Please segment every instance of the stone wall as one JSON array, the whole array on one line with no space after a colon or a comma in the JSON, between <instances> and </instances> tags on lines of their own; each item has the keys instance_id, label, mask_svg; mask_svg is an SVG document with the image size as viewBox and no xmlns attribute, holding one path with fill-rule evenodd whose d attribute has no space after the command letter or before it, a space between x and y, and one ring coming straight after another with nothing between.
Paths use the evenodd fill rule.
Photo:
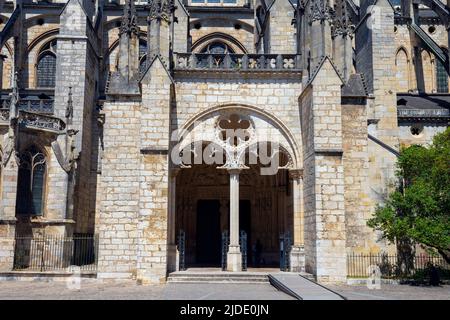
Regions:
<instances>
[{"instance_id":1,"label":"stone wall","mask_svg":"<svg viewBox=\"0 0 450 320\"><path fill-rule=\"evenodd\" d=\"M294 10L289 0L276 0L274 3L270 11L270 53L275 54L292 54L296 53L296 32L295 25L291 25L294 18Z\"/></svg>"},{"instance_id":2,"label":"stone wall","mask_svg":"<svg viewBox=\"0 0 450 320\"><path fill-rule=\"evenodd\" d=\"M395 56L397 48L395 41L394 28L394 11L387 0L378 0L377 5L377 19L373 25L362 24L357 31L356 49L357 53L357 72L364 73L364 78L368 86L369 91L375 98L368 101L367 117L371 121L367 132L396 150L399 146L397 120L397 102L395 89L397 85L395 70ZM396 156L370 140L368 144L369 160L369 168L370 195L373 207L377 203L382 202L387 190L387 186L395 181L395 168Z\"/></svg>"},{"instance_id":3,"label":"stone wall","mask_svg":"<svg viewBox=\"0 0 450 320\"><path fill-rule=\"evenodd\" d=\"M12 55L6 46L5 46L0 50L0 53L7 57L5 59L4 57L2 74L0 76L2 76L2 88L9 88L11 87L13 67L13 60ZM8 47L9 45L9 48L13 48L13 44L11 40L7 41L7 43Z\"/></svg>"},{"instance_id":4,"label":"stone wall","mask_svg":"<svg viewBox=\"0 0 450 320\"><path fill-rule=\"evenodd\" d=\"M142 83L142 111L140 137L141 147L144 153L141 157L139 195L140 193L138 232L139 239L138 252L138 280L143 283L158 283L165 282L167 269L168 241L168 211L169 205L168 201L169 191L169 151L170 115L173 85L172 80L161 60L156 58L144 77Z\"/></svg>"},{"instance_id":5,"label":"stone wall","mask_svg":"<svg viewBox=\"0 0 450 320\"><path fill-rule=\"evenodd\" d=\"M369 190L370 185L368 177L369 173L367 124L366 105L349 102L342 106L342 122L343 154L345 191L346 243L348 252L356 252L362 250L376 250L374 235L373 230L366 225L366 221L371 217L372 210L370 205Z\"/></svg>"},{"instance_id":6,"label":"stone wall","mask_svg":"<svg viewBox=\"0 0 450 320\"><path fill-rule=\"evenodd\" d=\"M67 106L69 87L72 87L73 101L73 121L72 128L79 131L75 137L75 143L76 149L81 155L77 165L77 177L74 202L74 218L79 223L76 227L76 232L87 232L86 222L89 212L89 199L95 193L88 187L91 175L91 141L92 115L98 82L97 75L97 56L95 40L90 30L91 26L85 13L78 1L70 1L61 15L60 32L58 36L57 49L56 85L55 92L55 115L64 119Z\"/></svg>"},{"instance_id":7,"label":"stone wall","mask_svg":"<svg viewBox=\"0 0 450 320\"><path fill-rule=\"evenodd\" d=\"M420 39L417 38L414 33L411 33L406 24L402 25L397 24L395 27L395 37L396 53L399 49L403 49L406 53L407 57L407 72L408 70L407 78L402 80L408 80L408 86L410 90L425 89L427 93L436 92L436 58L431 53L431 59L427 56L427 61L421 60L422 56L415 54L414 47L421 47ZM444 25L434 25L422 24L421 27L439 46L447 48L448 44L448 34ZM418 68L419 63L422 63L424 68L430 70L424 74L421 74ZM403 90L398 90L399 89L403 88L403 85L395 88L399 92L406 92ZM449 90L450 88L450 80L449 82Z\"/></svg>"},{"instance_id":8,"label":"stone wall","mask_svg":"<svg viewBox=\"0 0 450 320\"><path fill-rule=\"evenodd\" d=\"M315 76L300 96L299 101L301 112L301 118L303 149L304 177L304 187L303 196L305 204L305 268L307 272L313 273L320 282L333 282L346 281L346 241L344 183L344 170L342 156L342 130L341 99L340 92L342 83L329 59L325 58Z\"/></svg>"},{"instance_id":9,"label":"stone wall","mask_svg":"<svg viewBox=\"0 0 450 320\"><path fill-rule=\"evenodd\" d=\"M174 128L182 128L186 121L193 117L200 112L220 105L231 104L241 104L253 106L261 109L273 115L282 121L289 129L296 138L300 141L300 129L299 125L300 121L297 103L298 96L301 92L302 88L300 77L295 75L289 79L278 79L272 74L249 74L244 78L234 78L224 74L223 77L208 77L198 76L194 74L190 75L176 75L176 101L177 105L172 114Z\"/></svg>"},{"instance_id":10,"label":"stone wall","mask_svg":"<svg viewBox=\"0 0 450 320\"><path fill-rule=\"evenodd\" d=\"M105 116L104 133L104 147L101 182L102 196L100 208L96 222L96 232L99 236L98 278L129 278L136 276L137 250L138 241L137 236L137 229L139 208L140 145L139 136L141 111L139 102L106 102L103 111Z\"/></svg>"},{"instance_id":11,"label":"stone wall","mask_svg":"<svg viewBox=\"0 0 450 320\"><path fill-rule=\"evenodd\" d=\"M1 191L0 197L1 201L0 206L0 271L9 271L13 269L14 255L14 245L15 225L16 221L15 216L15 210L17 190L17 173L18 167L13 155L4 167L2 163L0 180ZM1 150L5 150L4 146Z\"/></svg>"},{"instance_id":12,"label":"stone wall","mask_svg":"<svg viewBox=\"0 0 450 320\"><path fill-rule=\"evenodd\" d=\"M220 33L221 35L217 38L225 40L227 42L223 35L229 36L237 40L240 44L244 46L246 51L250 53L254 53L253 34L253 19L249 19L241 16L231 17L227 14L218 14L216 19L207 18L201 14L191 15L189 28L189 32L192 38L192 45L196 47L192 50L196 52L203 49L206 42L199 41L204 37L214 33ZM235 48L236 53L241 53L239 49L230 43L232 48ZM241 28L237 29L235 24L239 24ZM201 28L197 29L198 25Z\"/></svg>"},{"instance_id":13,"label":"stone wall","mask_svg":"<svg viewBox=\"0 0 450 320\"><path fill-rule=\"evenodd\" d=\"M431 143L435 135L444 131L447 127L447 123L437 123L421 122L417 123L407 122L401 122L398 127L399 131L399 140L401 146L409 146L413 144L426 145ZM411 127L416 127L422 130L419 135L413 135L411 132Z\"/></svg>"}]
</instances>

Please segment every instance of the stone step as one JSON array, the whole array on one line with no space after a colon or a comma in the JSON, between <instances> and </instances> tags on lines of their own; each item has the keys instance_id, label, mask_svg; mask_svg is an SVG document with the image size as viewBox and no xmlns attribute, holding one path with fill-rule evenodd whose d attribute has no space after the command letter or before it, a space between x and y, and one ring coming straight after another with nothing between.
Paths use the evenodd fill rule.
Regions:
<instances>
[{"instance_id":1,"label":"stone step","mask_svg":"<svg viewBox=\"0 0 450 320\"><path fill-rule=\"evenodd\" d=\"M268 275L264 273L244 273L246 272L239 273L227 272L201 273L197 272L193 273L179 272L175 272L170 274L167 280L170 283L193 283L198 282L205 283L233 283L237 282L242 283L269 283Z\"/></svg>"},{"instance_id":2,"label":"stone step","mask_svg":"<svg viewBox=\"0 0 450 320\"><path fill-rule=\"evenodd\" d=\"M191 278L187 277L185 278L177 277L173 278L169 277L167 281L169 283L269 283L269 281L268 277L260 278L231 278L203 277L199 277Z\"/></svg>"}]
</instances>

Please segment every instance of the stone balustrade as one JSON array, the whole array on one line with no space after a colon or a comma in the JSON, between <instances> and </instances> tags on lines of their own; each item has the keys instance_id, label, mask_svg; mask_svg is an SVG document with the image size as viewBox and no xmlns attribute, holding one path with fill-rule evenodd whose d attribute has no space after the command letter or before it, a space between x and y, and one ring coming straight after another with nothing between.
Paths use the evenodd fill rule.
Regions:
<instances>
[{"instance_id":1,"label":"stone balustrade","mask_svg":"<svg viewBox=\"0 0 450 320\"><path fill-rule=\"evenodd\" d=\"M301 64L300 55L292 54L219 54L197 53L175 53L175 70L204 70L206 69L240 71L301 71Z\"/></svg>"},{"instance_id":2,"label":"stone balustrade","mask_svg":"<svg viewBox=\"0 0 450 320\"><path fill-rule=\"evenodd\" d=\"M26 129L39 130L47 131L55 133L62 133L65 129L65 123L59 118L47 115L32 112L20 111L19 114L19 118L18 122L19 126Z\"/></svg>"},{"instance_id":3,"label":"stone balustrade","mask_svg":"<svg viewBox=\"0 0 450 320\"><path fill-rule=\"evenodd\" d=\"M19 127L23 129L40 130L46 131L54 133L62 133L65 129L66 125L64 121L56 117L50 116L51 115L37 113L20 110L18 120ZM9 115L11 110L7 109L0 109L0 125L4 126L8 126L10 123Z\"/></svg>"},{"instance_id":4,"label":"stone balustrade","mask_svg":"<svg viewBox=\"0 0 450 320\"><path fill-rule=\"evenodd\" d=\"M440 117L449 117L450 115L450 111L447 109L442 109L444 108L440 109L399 109L397 113L398 113L398 117L404 118L427 117L433 117L431 118Z\"/></svg>"}]
</instances>

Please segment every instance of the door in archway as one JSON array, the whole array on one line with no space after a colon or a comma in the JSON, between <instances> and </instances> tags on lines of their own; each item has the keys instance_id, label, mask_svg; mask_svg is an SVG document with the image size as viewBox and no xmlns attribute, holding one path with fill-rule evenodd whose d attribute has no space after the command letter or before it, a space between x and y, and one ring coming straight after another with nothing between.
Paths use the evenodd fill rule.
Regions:
<instances>
[{"instance_id":1,"label":"door in archway","mask_svg":"<svg viewBox=\"0 0 450 320\"><path fill-rule=\"evenodd\" d=\"M197 214L196 247L196 261L199 266L221 267L221 243L220 220L220 204L219 200L199 200L197 204Z\"/></svg>"}]
</instances>

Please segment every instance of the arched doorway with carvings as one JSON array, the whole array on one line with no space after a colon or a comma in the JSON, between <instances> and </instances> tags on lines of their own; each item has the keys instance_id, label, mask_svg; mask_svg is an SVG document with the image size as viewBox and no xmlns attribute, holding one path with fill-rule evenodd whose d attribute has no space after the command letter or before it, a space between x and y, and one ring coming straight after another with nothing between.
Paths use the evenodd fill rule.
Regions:
<instances>
[{"instance_id":1,"label":"arched doorway with carvings","mask_svg":"<svg viewBox=\"0 0 450 320\"><path fill-rule=\"evenodd\" d=\"M230 232L230 175L228 171L211 165L202 164L179 170L176 180L177 195L176 204L176 233L185 232L185 261L186 267L221 267L222 259L223 232ZM286 233L293 234L293 209L292 192L287 170L283 169L274 175L261 176L259 165L252 165L247 169L242 169L239 173L239 223L238 229L240 233L244 231L247 237L247 264L249 268L264 267L278 268L280 261L280 249L279 236Z\"/></svg>"},{"instance_id":2,"label":"arched doorway with carvings","mask_svg":"<svg viewBox=\"0 0 450 320\"><path fill-rule=\"evenodd\" d=\"M282 251L286 242L280 241L281 236L288 237L292 246L298 245L300 241L299 230L303 228L301 220L300 203L301 192L299 183L298 150L294 150L295 145L286 138L286 134L278 123L266 115L247 108L238 109L229 107L213 110L205 113L186 127L179 144L172 149L171 216L168 229L174 243L178 239L178 254L182 254L183 268L205 267L222 268L228 271L240 271L247 268L278 268L284 260ZM174 162L173 155L177 155L178 159Z\"/></svg>"}]
</instances>

